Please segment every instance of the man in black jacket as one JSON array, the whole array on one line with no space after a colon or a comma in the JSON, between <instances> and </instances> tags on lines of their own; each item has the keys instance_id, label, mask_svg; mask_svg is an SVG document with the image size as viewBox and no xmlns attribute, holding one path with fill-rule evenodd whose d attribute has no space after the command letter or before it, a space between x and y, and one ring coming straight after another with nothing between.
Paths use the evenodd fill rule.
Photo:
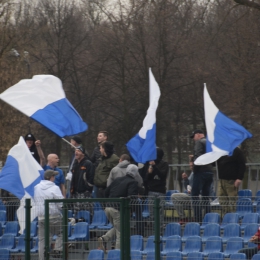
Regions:
<instances>
[{"instance_id":1,"label":"man in black jacket","mask_svg":"<svg viewBox=\"0 0 260 260\"><path fill-rule=\"evenodd\" d=\"M194 210L194 216L196 222L202 222L202 209L204 205L205 210L204 212L205 214L210 212L210 204L209 200L210 190L213 180L213 172L211 164L203 165L198 166L193 164L193 170L194 174L193 181L192 192L191 192ZM202 130L193 130L191 137L195 142L193 158L193 162L201 155L206 153L206 139L204 134ZM200 202L199 196L201 190L202 198Z\"/></svg>"},{"instance_id":2,"label":"man in black jacket","mask_svg":"<svg viewBox=\"0 0 260 260\"><path fill-rule=\"evenodd\" d=\"M72 173L71 188L70 190L72 199L73 198L87 198L91 197L92 190L93 188L93 184L94 172L92 163L85 157L85 151L83 147L78 147L75 151L75 161L72 168ZM91 211L88 204L80 203L74 203L74 214L76 215L78 211L82 209L86 209Z\"/></svg>"},{"instance_id":3,"label":"man in black jacket","mask_svg":"<svg viewBox=\"0 0 260 260\"><path fill-rule=\"evenodd\" d=\"M134 179L138 172L138 166L131 164L126 168L126 176L121 177L117 178L106 188L105 193L105 197L110 198L116 198L134 196L138 195L138 182ZM105 210L106 215L109 221L113 226L113 228L109 230L106 234L98 238L99 247L105 251L105 243L112 240L116 234L116 249L120 249L120 213L118 205L112 205L115 207L106 207Z\"/></svg>"},{"instance_id":4,"label":"man in black jacket","mask_svg":"<svg viewBox=\"0 0 260 260\"><path fill-rule=\"evenodd\" d=\"M235 212L235 207L237 196L238 189L243 179L246 168L246 161L243 153L240 148L236 147L233 152L232 156L223 156L217 161L218 173L219 174L218 191L219 201L222 207L222 213L224 214L228 212Z\"/></svg>"}]
</instances>

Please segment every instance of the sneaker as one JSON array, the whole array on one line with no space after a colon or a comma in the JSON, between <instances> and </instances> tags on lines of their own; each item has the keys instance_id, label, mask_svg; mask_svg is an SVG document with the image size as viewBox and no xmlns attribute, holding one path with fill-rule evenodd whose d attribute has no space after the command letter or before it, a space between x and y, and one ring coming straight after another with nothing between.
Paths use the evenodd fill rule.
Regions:
<instances>
[{"instance_id":1,"label":"sneaker","mask_svg":"<svg viewBox=\"0 0 260 260\"><path fill-rule=\"evenodd\" d=\"M100 249L104 251L105 254L106 250L106 245L103 237L102 236L98 238L98 242L99 246L98 249Z\"/></svg>"}]
</instances>

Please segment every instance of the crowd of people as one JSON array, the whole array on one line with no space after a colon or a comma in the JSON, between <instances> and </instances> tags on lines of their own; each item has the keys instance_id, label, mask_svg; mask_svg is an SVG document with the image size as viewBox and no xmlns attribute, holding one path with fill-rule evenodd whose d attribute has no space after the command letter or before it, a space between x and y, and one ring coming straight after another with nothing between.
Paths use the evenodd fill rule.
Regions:
<instances>
[{"instance_id":1,"label":"crowd of people","mask_svg":"<svg viewBox=\"0 0 260 260\"><path fill-rule=\"evenodd\" d=\"M69 140L73 150L68 172L65 179L62 169L58 168L59 158L57 154L48 154L46 163L44 154L41 148L41 142L30 133L25 136L25 141L32 155L45 171L41 182L35 186L35 200L39 210L38 217L40 222L39 249L40 259L43 259L44 232L44 215L42 199L87 198L93 197L98 198L142 197L147 196L151 201L156 197L166 196L166 182L169 166L167 162L163 160L164 154L163 149L157 147L157 157L141 166L132 160L130 154L115 155L113 142L108 141L108 131L100 131L97 136L97 144L91 155L87 153L79 136L74 136ZM189 157L191 174L183 173L182 177L185 191L181 193L174 193L171 197L180 219L180 225L190 221L185 215L183 206L189 201L193 209L194 221L201 223L205 214L211 211L209 199L212 195L213 185L213 166L218 168L218 188L219 202L225 213L234 211L238 189L243 179L245 171L245 158L240 148L235 149L232 156L222 156L215 164L201 165L195 165L194 162L198 157L206 152L206 139L202 130L194 130L190 136L194 141L194 152ZM107 233L97 238L100 248L105 249L106 243L116 237L115 249L120 249L120 207L107 206L104 210L109 221L114 226ZM144 226L142 222L142 202L135 207L137 230L141 236L144 232ZM50 224L54 226L61 221L60 204L55 205L50 212ZM75 215L82 209L86 209L86 204L73 202L73 210ZM13 220L17 206L9 208L8 219ZM153 221L153 203L149 203L150 220ZM13 194L8 194L2 189L1 197L14 198ZM58 238L55 249L61 252L61 246ZM60 239L62 230L52 229ZM258 232L252 240L257 242L259 237ZM247 254L257 253L252 250ZM88 210L92 213L91 205ZM159 215L163 217L163 211Z\"/></svg>"}]
</instances>

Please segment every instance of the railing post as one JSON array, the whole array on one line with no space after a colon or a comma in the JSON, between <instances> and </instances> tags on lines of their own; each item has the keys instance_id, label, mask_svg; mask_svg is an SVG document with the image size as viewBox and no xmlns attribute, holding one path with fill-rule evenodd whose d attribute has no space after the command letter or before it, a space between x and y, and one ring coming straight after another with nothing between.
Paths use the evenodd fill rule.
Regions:
<instances>
[{"instance_id":1,"label":"railing post","mask_svg":"<svg viewBox=\"0 0 260 260\"><path fill-rule=\"evenodd\" d=\"M155 238L154 242L155 244L155 259L158 260L160 259L160 246L161 242L160 235L160 198L156 197L154 200L154 212L155 226L154 224Z\"/></svg>"},{"instance_id":2,"label":"railing post","mask_svg":"<svg viewBox=\"0 0 260 260\"><path fill-rule=\"evenodd\" d=\"M49 252L50 248L49 237L49 203L46 199L45 201L45 221L44 219L45 226L44 224L45 228L45 243L44 254L44 258L47 260L49 260Z\"/></svg>"},{"instance_id":3,"label":"railing post","mask_svg":"<svg viewBox=\"0 0 260 260\"><path fill-rule=\"evenodd\" d=\"M124 257L120 259L123 260L130 260L130 198L124 198L125 203L124 212L124 216L123 227L125 230L124 243L125 241L124 248Z\"/></svg>"},{"instance_id":4,"label":"railing post","mask_svg":"<svg viewBox=\"0 0 260 260\"><path fill-rule=\"evenodd\" d=\"M67 203L64 202L63 205L63 218L62 222L63 228L63 259L67 260L68 258L68 210Z\"/></svg>"},{"instance_id":5,"label":"railing post","mask_svg":"<svg viewBox=\"0 0 260 260\"><path fill-rule=\"evenodd\" d=\"M25 259L30 260L30 246L31 242L30 233L30 227L31 221L30 212L32 207L31 206L31 200L29 199L25 199L25 226L26 230L25 235Z\"/></svg>"}]
</instances>

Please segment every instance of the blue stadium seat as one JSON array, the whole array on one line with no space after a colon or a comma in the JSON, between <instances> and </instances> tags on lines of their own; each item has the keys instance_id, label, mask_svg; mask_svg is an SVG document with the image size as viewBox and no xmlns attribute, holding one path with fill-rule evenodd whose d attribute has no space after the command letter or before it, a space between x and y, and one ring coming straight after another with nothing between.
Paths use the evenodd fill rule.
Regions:
<instances>
[{"instance_id":1,"label":"blue stadium seat","mask_svg":"<svg viewBox=\"0 0 260 260\"><path fill-rule=\"evenodd\" d=\"M223 218L222 222L220 226L221 229L225 229L223 228L228 224L235 223L239 223L239 215L236 213L226 213Z\"/></svg>"},{"instance_id":2,"label":"blue stadium seat","mask_svg":"<svg viewBox=\"0 0 260 260\"><path fill-rule=\"evenodd\" d=\"M260 260L260 254L257 254L253 255L253 256L251 260Z\"/></svg>"},{"instance_id":3,"label":"blue stadium seat","mask_svg":"<svg viewBox=\"0 0 260 260\"><path fill-rule=\"evenodd\" d=\"M14 248L15 246L15 236L11 234L5 234L2 237L1 241L0 239L0 247L1 249L6 248L4 249L9 249L9 250Z\"/></svg>"},{"instance_id":4,"label":"blue stadium seat","mask_svg":"<svg viewBox=\"0 0 260 260\"><path fill-rule=\"evenodd\" d=\"M188 237L193 236L200 236L200 225L198 223L194 222L189 222L191 223L187 223L185 226L182 238L183 243L184 242L186 241Z\"/></svg>"},{"instance_id":5,"label":"blue stadium seat","mask_svg":"<svg viewBox=\"0 0 260 260\"><path fill-rule=\"evenodd\" d=\"M222 238L219 236L212 236L214 237L209 237L206 242L205 247L202 253L203 253L204 256L208 256L210 253L223 252L223 247Z\"/></svg>"},{"instance_id":6,"label":"blue stadium seat","mask_svg":"<svg viewBox=\"0 0 260 260\"><path fill-rule=\"evenodd\" d=\"M202 250L202 241L200 236L193 235L193 236L188 237L185 243L185 246L182 252L183 257L184 256L187 256L189 253L194 252L201 252Z\"/></svg>"},{"instance_id":7,"label":"blue stadium seat","mask_svg":"<svg viewBox=\"0 0 260 260\"><path fill-rule=\"evenodd\" d=\"M143 208L142 215L143 218L148 218L150 216L148 204L148 199L146 199L143 204Z\"/></svg>"},{"instance_id":8,"label":"blue stadium seat","mask_svg":"<svg viewBox=\"0 0 260 260\"><path fill-rule=\"evenodd\" d=\"M90 212L85 210L81 210L79 211L78 211L75 217L77 219L84 219L86 223L87 222L89 225L90 223Z\"/></svg>"},{"instance_id":9,"label":"blue stadium seat","mask_svg":"<svg viewBox=\"0 0 260 260\"><path fill-rule=\"evenodd\" d=\"M246 260L247 258L246 259L246 254L242 253L235 253L230 255L230 260Z\"/></svg>"},{"instance_id":10,"label":"blue stadium seat","mask_svg":"<svg viewBox=\"0 0 260 260\"><path fill-rule=\"evenodd\" d=\"M74 214L72 210L68 210L68 218L73 218Z\"/></svg>"},{"instance_id":11,"label":"blue stadium seat","mask_svg":"<svg viewBox=\"0 0 260 260\"><path fill-rule=\"evenodd\" d=\"M146 246L145 248L142 252L143 255L147 255L149 251L150 252L155 252L155 248L154 239L155 239L154 235L150 236L149 236L147 240ZM162 251L162 243L160 243L160 251Z\"/></svg>"},{"instance_id":12,"label":"blue stadium seat","mask_svg":"<svg viewBox=\"0 0 260 260\"><path fill-rule=\"evenodd\" d=\"M11 222L7 222L5 227L4 234L10 234L16 236L18 236L19 229L19 225L17 221L9 221Z\"/></svg>"},{"instance_id":13,"label":"blue stadium seat","mask_svg":"<svg viewBox=\"0 0 260 260\"><path fill-rule=\"evenodd\" d=\"M108 254L107 255L107 259L105 260L120 260L120 251L119 249L115 249L113 250L109 250Z\"/></svg>"},{"instance_id":14,"label":"blue stadium seat","mask_svg":"<svg viewBox=\"0 0 260 260\"><path fill-rule=\"evenodd\" d=\"M223 243L227 243L228 239L232 237L241 237L241 232L240 225L235 223L231 224L229 224L224 228L224 232L222 238Z\"/></svg>"},{"instance_id":15,"label":"blue stadium seat","mask_svg":"<svg viewBox=\"0 0 260 260\"><path fill-rule=\"evenodd\" d=\"M208 255L208 259L206 260L224 260L224 254L220 252L215 252L217 253L211 253Z\"/></svg>"},{"instance_id":16,"label":"blue stadium seat","mask_svg":"<svg viewBox=\"0 0 260 260\"><path fill-rule=\"evenodd\" d=\"M16 248L10 249L11 254L12 253L25 252L25 237L23 236L19 236L21 237L18 237L16 246L14 247ZM30 243L30 250L32 247L32 240Z\"/></svg>"},{"instance_id":17,"label":"blue stadium seat","mask_svg":"<svg viewBox=\"0 0 260 260\"><path fill-rule=\"evenodd\" d=\"M90 225L89 224L89 229L94 229L98 227L98 226L102 226L106 225L108 221L105 213L104 210L96 210L93 215L93 219Z\"/></svg>"},{"instance_id":18,"label":"blue stadium seat","mask_svg":"<svg viewBox=\"0 0 260 260\"><path fill-rule=\"evenodd\" d=\"M93 205L93 209L94 211L103 210L102 205L98 202L94 202Z\"/></svg>"},{"instance_id":19,"label":"blue stadium seat","mask_svg":"<svg viewBox=\"0 0 260 260\"><path fill-rule=\"evenodd\" d=\"M168 207L174 207L174 205L171 199L171 195L175 193L179 193L179 190L169 190L166 192L165 199L165 206Z\"/></svg>"},{"instance_id":20,"label":"blue stadium seat","mask_svg":"<svg viewBox=\"0 0 260 260\"><path fill-rule=\"evenodd\" d=\"M236 204L236 213L238 213L239 217L242 218L243 218L245 214L250 213L254 212L253 211L253 206L252 202L250 198L242 198L238 200Z\"/></svg>"},{"instance_id":21,"label":"blue stadium seat","mask_svg":"<svg viewBox=\"0 0 260 260\"><path fill-rule=\"evenodd\" d=\"M240 227L242 231L244 230L246 225L253 223L259 223L259 214L257 213L248 213L246 214L245 214L242 220Z\"/></svg>"},{"instance_id":22,"label":"blue stadium seat","mask_svg":"<svg viewBox=\"0 0 260 260\"><path fill-rule=\"evenodd\" d=\"M2 200L0 198L0 210L2 210L6 211L6 207Z\"/></svg>"},{"instance_id":23,"label":"blue stadium seat","mask_svg":"<svg viewBox=\"0 0 260 260\"><path fill-rule=\"evenodd\" d=\"M151 260L155 260L155 252L148 252L147 254L147 258L145 259L149 260L147 259ZM161 255L159 259L162 260L162 259Z\"/></svg>"},{"instance_id":24,"label":"blue stadium seat","mask_svg":"<svg viewBox=\"0 0 260 260\"><path fill-rule=\"evenodd\" d=\"M214 223L219 224L220 222L220 215L217 213L207 213L204 217L201 225L200 228L201 229L203 230L207 224L212 223Z\"/></svg>"},{"instance_id":25,"label":"blue stadium seat","mask_svg":"<svg viewBox=\"0 0 260 260\"><path fill-rule=\"evenodd\" d=\"M33 247L30 251L32 253L38 253L38 237L36 237L35 241L35 245Z\"/></svg>"},{"instance_id":26,"label":"blue stadium seat","mask_svg":"<svg viewBox=\"0 0 260 260\"><path fill-rule=\"evenodd\" d=\"M96 229L101 230L109 230L114 227L113 226L111 223L108 223L104 225L97 226Z\"/></svg>"},{"instance_id":27,"label":"blue stadium seat","mask_svg":"<svg viewBox=\"0 0 260 260\"><path fill-rule=\"evenodd\" d=\"M143 251L144 245L143 236L139 235L132 235L130 238L130 250L133 251Z\"/></svg>"},{"instance_id":28,"label":"blue stadium seat","mask_svg":"<svg viewBox=\"0 0 260 260\"><path fill-rule=\"evenodd\" d=\"M68 222L68 237L71 237L72 231L72 226L70 222ZM53 235L53 236L52 240L55 241L56 241L57 237L57 235Z\"/></svg>"},{"instance_id":29,"label":"blue stadium seat","mask_svg":"<svg viewBox=\"0 0 260 260\"><path fill-rule=\"evenodd\" d=\"M183 250L182 249L182 244L181 237L178 235L175 235L167 237L165 247L163 251L161 251L161 255L165 256L166 255L170 252L179 251Z\"/></svg>"},{"instance_id":30,"label":"blue stadium seat","mask_svg":"<svg viewBox=\"0 0 260 260\"><path fill-rule=\"evenodd\" d=\"M183 260L183 257L181 252L169 252L166 256L166 260Z\"/></svg>"},{"instance_id":31,"label":"blue stadium seat","mask_svg":"<svg viewBox=\"0 0 260 260\"><path fill-rule=\"evenodd\" d=\"M244 248L244 243L242 238L240 237L231 237L233 238L229 238L229 240L227 242L226 248L223 253L224 253L224 257L230 257L231 254L237 253L240 249Z\"/></svg>"},{"instance_id":32,"label":"blue stadium seat","mask_svg":"<svg viewBox=\"0 0 260 260\"><path fill-rule=\"evenodd\" d=\"M1 249L0 250L0 260L9 260L10 258L10 251L7 249L3 248Z\"/></svg>"},{"instance_id":33,"label":"blue stadium seat","mask_svg":"<svg viewBox=\"0 0 260 260\"><path fill-rule=\"evenodd\" d=\"M239 190L238 193L238 198L239 200L245 198L253 199L252 198L252 191L249 189L241 189L243 190Z\"/></svg>"},{"instance_id":34,"label":"blue stadium seat","mask_svg":"<svg viewBox=\"0 0 260 260\"><path fill-rule=\"evenodd\" d=\"M142 260L143 258L142 252L138 250L131 250L131 260Z\"/></svg>"},{"instance_id":35,"label":"blue stadium seat","mask_svg":"<svg viewBox=\"0 0 260 260\"><path fill-rule=\"evenodd\" d=\"M76 223L73 234L69 237L68 236L68 241L88 241L90 236L89 235L89 227L88 223L84 222L80 222Z\"/></svg>"},{"instance_id":36,"label":"blue stadium seat","mask_svg":"<svg viewBox=\"0 0 260 260\"><path fill-rule=\"evenodd\" d=\"M163 242L165 242L167 238L168 237L173 235L177 235L181 236L181 227L179 223L168 223L165 228L164 233L162 239Z\"/></svg>"},{"instance_id":37,"label":"blue stadium seat","mask_svg":"<svg viewBox=\"0 0 260 260\"><path fill-rule=\"evenodd\" d=\"M208 238L214 236L220 236L220 228L219 224L213 223L206 225L204 231L202 238L202 242L205 243Z\"/></svg>"},{"instance_id":38,"label":"blue stadium seat","mask_svg":"<svg viewBox=\"0 0 260 260\"><path fill-rule=\"evenodd\" d=\"M96 259L100 260L104 260L104 252L103 250L95 249L93 250L91 250L89 254L87 259L90 260L98 260Z\"/></svg>"},{"instance_id":39,"label":"blue stadium seat","mask_svg":"<svg viewBox=\"0 0 260 260\"><path fill-rule=\"evenodd\" d=\"M249 241L253 235L257 232L258 228L258 224L257 223L254 223L246 225L246 227L244 229L243 239L245 244L248 244Z\"/></svg>"},{"instance_id":40,"label":"blue stadium seat","mask_svg":"<svg viewBox=\"0 0 260 260\"><path fill-rule=\"evenodd\" d=\"M6 218L6 210L0 210L0 222L2 227L4 227L6 223L7 219Z\"/></svg>"},{"instance_id":41,"label":"blue stadium seat","mask_svg":"<svg viewBox=\"0 0 260 260\"><path fill-rule=\"evenodd\" d=\"M188 254L187 259L188 260L204 260L204 258L201 252L192 252Z\"/></svg>"},{"instance_id":42,"label":"blue stadium seat","mask_svg":"<svg viewBox=\"0 0 260 260\"><path fill-rule=\"evenodd\" d=\"M30 236L31 238L36 237L38 233L37 222L33 221L32 221L30 225ZM24 229L23 234L20 236L25 236L26 232L26 229Z\"/></svg>"}]
</instances>

